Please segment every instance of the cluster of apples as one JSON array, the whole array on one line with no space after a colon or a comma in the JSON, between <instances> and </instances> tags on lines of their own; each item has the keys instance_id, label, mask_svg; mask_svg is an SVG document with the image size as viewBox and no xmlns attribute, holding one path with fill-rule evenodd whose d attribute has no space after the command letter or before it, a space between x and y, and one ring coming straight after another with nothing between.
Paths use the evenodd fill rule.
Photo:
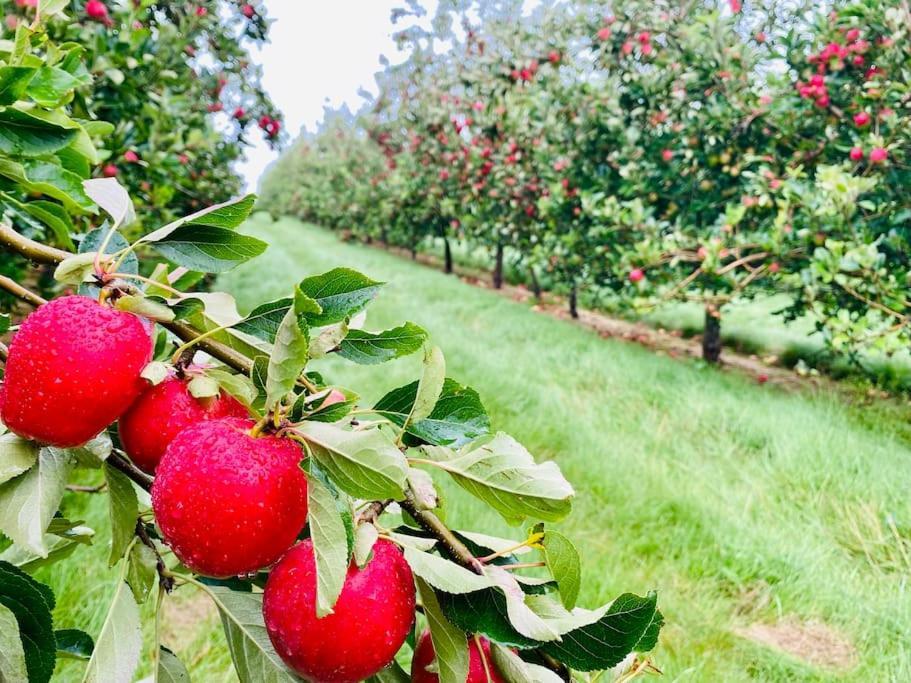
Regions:
<instances>
[{"instance_id":1,"label":"cluster of apples","mask_svg":"<svg viewBox=\"0 0 911 683\"><path fill-rule=\"evenodd\" d=\"M72 295L47 302L25 319L10 345L0 397L0 416L9 430L26 439L61 448L79 447L117 421L122 446L135 465L153 476L152 502L162 538L186 567L200 574L218 578L249 575L272 566L264 594L264 620L271 639L282 660L307 680L321 683L362 681L386 667L403 644L415 620L415 590L412 572L397 545L379 539L367 564L361 569L353 562L332 615L316 618L316 570L312 541L296 542L307 522L307 478L299 466L303 453L298 443L274 434L258 433L246 407L228 394L198 400L188 392L188 375L176 372L154 386L140 376L153 355L153 322L85 296ZM422 636L414 658L413 680L426 683L439 680L426 666L435 659L428 634ZM486 640L471 641L471 682L487 681L484 665L493 672L493 665L481 659Z\"/></svg>"}]
</instances>

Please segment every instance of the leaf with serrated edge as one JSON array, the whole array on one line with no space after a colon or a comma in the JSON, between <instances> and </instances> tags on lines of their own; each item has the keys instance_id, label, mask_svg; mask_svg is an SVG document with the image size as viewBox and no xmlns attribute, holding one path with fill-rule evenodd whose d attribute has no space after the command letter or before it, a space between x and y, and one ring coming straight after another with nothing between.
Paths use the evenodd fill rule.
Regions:
<instances>
[{"instance_id":1,"label":"leaf with serrated edge","mask_svg":"<svg viewBox=\"0 0 911 683\"><path fill-rule=\"evenodd\" d=\"M106 683L131 681L138 665L142 644L138 606L129 587L121 576L118 580L116 589L107 616L97 639L94 651L85 671L83 683Z\"/></svg>"},{"instance_id":2,"label":"leaf with serrated edge","mask_svg":"<svg viewBox=\"0 0 911 683\"><path fill-rule=\"evenodd\" d=\"M34 442L23 439L12 433L8 433L0 436L0 485L24 473L34 466L38 458L39 446Z\"/></svg>"},{"instance_id":3,"label":"leaf with serrated edge","mask_svg":"<svg viewBox=\"0 0 911 683\"><path fill-rule=\"evenodd\" d=\"M438 347L434 346L425 351L422 376L419 382L414 403L409 416L406 422L406 426L411 423L420 421L430 416L441 394L445 379L445 360L442 352Z\"/></svg>"},{"instance_id":4,"label":"leaf with serrated edge","mask_svg":"<svg viewBox=\"0 0 911 683\"><path fill-rule=\"evenodd\" d=\"M428 583L417 577L416 582L429 627L439 675L439 683L466 683L469 671L469 651L465 634L449 622L443 614L435 593Z\"/></svg>"},{"instance_id":5,"label":"leaf with serrated edge","mask_svg":"<svg viewBox=\"0 0 911 683\"><path fill-rule=\"evenodd\" d=\"M314 553L317 578L317 598L316 611L317 617L321 618L333 613L333 608L344 586L348 568L348 546L345 525L337 509L335 497L318 477L310 476L308 480L308 505L310 530Z\"/></svg>"},{"instance_id":6,"label":"leaf with serrated edge","mask_svg":"<svg viewBox=\"0 0 911 683\"><path fill-rule=\"evenodd\" d=\"M407 476L407 465L404 457L388 434L383 430L375 428L356 431L345 430L333 424L307 421L298 427L298 431L309 443L314 457L338 487L355 497L367 500L381 500L389 498L401 500Z\"/></svg>"},{"instance_id":7,"label":"leaf with serrated edge","mask_svg":"<svg viewBox=\"0 0 911 683\"><path fill-rule=\"evenodd\" d=\"M346 337L339 346L339 355L353 362L364 365L371 365L384 362L416 352L422 347L427 338L427 332L413 323L407 322L404 325L377 333L367 332L361 330L351 329Z\"/></svg>"},{"instance_id":8,"label":"leaf with serrated edge","mask_svg":"<svg viewBox=\"0 0 911 683\"><path fill-rule=\"evenodd\" d=\"M493 664L506 683L562 683L563 679L553 671L543 667L523 661L517 654L499 644L493 643L491 649Z\"/></svg>"},{"instance_id":9,"label":"leaf with serrated edge","mask_svg":"<svg viewBox=\"0 0 911 683\"><path fill-rule=\"evenodd\" d=\"M559 631L533 611L526 602L526 595L514 577L508 571L496 566L488 566L485 570L488 576L504 594L506 598L507 613L511 624L520 634L537 641L547 642L560 639Z\"/></svg>"},{"instance_id":10,"label":"leaf with serrated edge","mask_svg":"<svg viewBox=\"0 0 911 683\"><path fill-rule=\"evenodd\" d=\"M107 463L104 466L105 479L108 485L109 495L109 512L112 534L112 542L109 560L109 566L114 566L122 557L133 539L138 513L138 499L132 483L127 476Z\"/></svg>"},{"instance_id":11,"label":"leaf with serrated edge","mask_svg":"<svg viewBox=\"0 0 911 683\"><path fill-rule=\"evenodd\" d=\"M266 408L271 409L293 388L298 378L303 371L309 359L309 341L307 328L302 315L309 310L318 309L318 305L309 297L298 290L295 294L293 307L289 308L279 326L270 358L266 380Z\"/></svg>"},{"instance_id":12,"label":"leaf with serrated edge","mask_svg":"<svg viewBox=\"0 0 911 683\"><path fill-rule=\"evenodd\" d=\"M581 563L579 555L573 543L564 535L547 529L543 543L546 564L557 583L561 599L565 608L574 609L581 585Z\"/></svg>"},{"instance_id":13,"label":"leaf with serrated edge","mask_svg":"<svg viewBox=\"0 0 911 683\"><path fill-rule=\"evenodd\" d=\"M450 449L424 445L421 450L454 478L459 485L495 509L511 524L518 524L526 517L557 522L571 512L573 490L554 461L537 464L523 445L504 432L472 442L454 454Z\"/></svg>"},{"instance_id":14,"label":"leaf with serrated edge","mask_svg":"<svg viewBox=\"0 0 911 683\"><path fill-rule=\"evenodd\" d=\"M0 603L12 612L19 627L13 629L13 634L20 639L24 655L27 674L27 680L37 683L48 683L54 670L56 646L53 629L52 612L55 606L54 594L48 586L37 581L20 569L5 563L0 563ZM11 679L19 682L26 679Z\"/></svg>"},{"instance_id":15,"label":"leaf with serrated edge","mask_svg":"<svg viewBox=\"0 0 911 683\"><path fill-rule=\"evenodd\" d=\"M73 464L73 458L45 448L39 452L37 464L26 472L0 485L0 530L16 543L42 557L47 557L48 551L44 543L45 531L58 508Z\"/></svg>"},{"instance_id":16,"label":"leaf with serrated edge","mask_svg":"<svg viewBox=\"0 0 911 683\"><path fill-rule=\"evenodd\" d=\"M177 220L140 238L139 242L148 243L155 242L168 236L181 226L188 225L208 225L228 229L232 229L242 223L248 216L253 207L256 195L250 194L243 197L232 199L226 202L207 207L195 213Z\"/></svg>"},{"instance_id":17,"label":"leaf with serrated edge","mask_svg":"<svg viewBox=\"0 0 911 683\"><path fill-rule=\"evenodd\" d=\"M272 645L263 620L262 607L263 593L238 592L219 586L208 586L207 591L216 603L220 613L228 645L238 678L243 683L299 683L300 679L291 672L282 661Z\"/></svg>"},{"instance_id":18,"label":"leaf with serrated edge","mask_svg":"<svg viewBox=\"0 0 911 683\"><path fill-rule=\"evenodd\" d=\"M25 655L17 621L13 612L0 603L0 681L26 681L28 678L26 670L26 664Z\"/></svg>"},{"instance_id":19,"label":"leaf with serrated edge","mask_svg":"<svg viewBox=\"0 0 911 683\"><path fill-rule=\"evenodd\" d=\"M372 550L375 543L378 539L378 531L375 525L370 523L363 523L358 526L355 533L354 554L354 558L358 567L363 568L368 562L372 554Z\"/></svg>"},{"instance_id":20,"label":"leaf with serrated edge","mask_svg":"<svg viewBox=\"0 0 911 683\"><path fill-rule=\"evenodd\" d=\"M299 285L302 291L317 301L322 309L320 313L309 317L311 327L320 327L339 322L354 315L364 309L377 294L379 289L385 283L375 281L356 271L346 268L337 268L322 274L306 278Z\"/></svg>"},{"instance_id":21,"label":"leaf with serrated edge","mask_svg":"<svg viewBox=\"0 0 911 683\"><path fill-rule=\"evenodd\" d=\"M64 629L55 631L55 637L58 657L64 657L79 660L89 660L94 649L94 642L91 637L83 631L76 629Z\"/></svg>"},{"instance_id":22,"label":"leaf with serrated edge","mask_svg":"<svg viewBox=\"0 0 911 683\"><path fill-rule=\"evenodd\" d=\"M405 548L404 555L414 574L418 576L435 588L451 594L469 593L498 585L486 576L480 575L441 557L412 548Z\"/></svg>"}]
</instances>

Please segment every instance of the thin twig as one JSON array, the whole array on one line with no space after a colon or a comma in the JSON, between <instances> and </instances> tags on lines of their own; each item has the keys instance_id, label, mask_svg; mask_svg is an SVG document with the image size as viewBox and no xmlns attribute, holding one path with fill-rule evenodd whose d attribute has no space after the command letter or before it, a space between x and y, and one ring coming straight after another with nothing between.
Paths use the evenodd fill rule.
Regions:
<instances>
[{"instance_id":1,"label":"thin twig","mask_svg":"<svg viewBox=\"0 0 911 683\"><path fill-rule=\"evenodd\" d=\"M166 592L170 593L174 586L174 579L164 562L162 557L147 531L144 524L141 520L137 520L135 529L135 533L142 543L151 549L155 555L156 559L156 567L159 577L159 584Z\"/></svg>"},{"instance_id":2,"label":"thin twig","mask_svg":"<svg viewBox=\"0 0 911 683\"><path fill-rule=\"evenodd\" d=\"M106 460L108 464L117 469L146 491L151 491L153 479L148 475L139 469L124 457L115 451L110 454Z\"/></svg>"},{"instance_id":3,"label":"thin twig","mask_svg":"<svg viewBox=\"0 0 911 683\"><path fill-rule=\"evenodd\" d=\"M7 276L0 275L0 287L7 292L33 306L39 306L47 302L44 298L24 287Z\"/></svg>"}]
</instances>

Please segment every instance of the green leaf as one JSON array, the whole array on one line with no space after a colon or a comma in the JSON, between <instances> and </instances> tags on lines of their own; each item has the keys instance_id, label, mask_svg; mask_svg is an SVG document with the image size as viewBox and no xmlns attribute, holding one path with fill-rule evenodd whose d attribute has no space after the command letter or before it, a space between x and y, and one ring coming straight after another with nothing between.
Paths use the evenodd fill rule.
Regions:
<instances>
[{"instance_id":1,"label":"green leaf","mask_svg":"<svg viewBox=\"0 0 911 683\"><path fill-rule=\"evenodd\" d=\"M427 338L427 333L421 328L413 323L408 322L403 325L395 328L377 333L373 333L355 329L349 331L346 337L339 346L339 355L353 362L364 365L378 364L416 352L423 346Z\"/></svg>"},{"instance_id":2,"label":"green leaf","mask_svg":"<svg viewBox=\"0 0 911 683\"><path fill-rule=\"evenodd\" d=\"M409 416L405 425L423 420L430 416L441 394L445 379L445 360L442 352L439 348L434 346L425 350L422 378L419 382L414 402Z\"/></svg>"},{"instance_id":3,"label":"green leaf","mask_svg":"<svg viewBox=\"0 0 911 683\"><path fill-rule=\"evenodd\" d=\"M211 273L225 272L246 261L263 253L269 245L264 241L226 229L205 225L187 224L176 229L165 237L154 242L154 248L166 258L178 265L196 271Z\"/></svg>"},{"instance_id":4,"label":"green leaf","mask_svg":"<svg viewBox=\"0 0 911 683\"><path fill-rule=\"evenodd\" d=\"M355 533L354 552L354 558L358 567L363 568L368 563L371 556L373 547L378 539L379 532L374 524L370 523L363 523L358 526Z\"/></svg>"},{"instance_id":5,"label":"green leaf","mask_svg":"<svg viewBox=\"0 0 911 683\"><path fill-rule=\"evenodd\" d=\"M333 608L344 586L349 564L347 530L337 507L336 498L319 476L308 476L308 501L310 532L313 545L317 578L317 596L316 611L317 617L321 618L333 613Z\"/></svg>"},{"instance_id":6,"label":"green leaf","mask_svg":"<svg viewBox=\"0 0 911 683\"><path fill-rule=\"evenodd\" d=\"M176 317L174 311L166 305L157 301L153 298L139 295L125 295L118 298L114 306L119 310L130 312L136 315L144 317L157 322L172 322Z\"/></svg>"},{"instance_id":7,"label":"green leaf","mask_svg":"<svg viewBox=\"0 0 911 683\"><path fill-rule=\"evenodd\" d=\"M461 594L490 588L496 585L489 577L478 574L439 556L408 547L404 551L404 556L414 573L436 589L448 593Z\"/></svg>"},{"instance_id":8,"label":"green leaf","mask_svg":"<svg viewBox=\"0 0 911 683\"><path fill-rule=\"evenodd\" d=\"M249 334L270 343L274 342L282 322L292 305L292 298L285 298L265 303L253 309L249 315L233 326L235 330Z\"/></svg>"},{"instance_id":9,"label":"green leaf","mask_svg":"<svg viewBox=\"0 0 911 683\"><path fill-rule=\"evenodd\" d=\"M91 544L95 532L87 526L78 526L61 535L46 533L44 539L44 546L47 550L46 558L15 544L8 547L0 555L0 561L5 561L26 571L32 572L42 567L51 565L70 556L79 545Z\"/></svg>"},{"instance_id":10,"label":"green leaf","mask_svg":"<svg viewBox=\"0 0 911 683\"><path fill-rule=\"evenodd\" d=\"M12 612L19 627L12 634L20 639L29 683L47 683L51 678L55 664L56 643L53 628L52 611L54 607L54 596L49 587L40 583L21 570L5 562L0 562L0 605ZM15 658L15 652L3 656ZM21 681L25 679L10 678L9 681ZM0 633L8 633L5 627Z\"/></svg>"},{"instance_id":11,"label":"green leaf","mask_svg":"<svg viewBox=\"0 0 911 683\"><path fill-rule=\"evenodd\" d=\"M238 678L243 683L299 683L299 678L288 669L273 648L264 624L262 610L262 593L236 592L222 586L209 586L208 591L219 609L228 645Z\"/></svg>"},{"instance_id":12,"label":"green leaf","mask_svg":"<svg viewBox=\"0 0 911 683\"><path fill-rule=\"evenodd\" d=\"M42 66L28 84L27 93L35 102L42 106L53 108L57 106L64 100L71 96L74 90L82 85L80 80L65 70L51 66Z\"/></svg>"},{"instance_id":13,"label":"green leaf","mask_svg":"<svg viewBox=\"0 0 911 683\"><path fill-rule=\"evenodd\" d=\"M330 423L305 422L297 429L310 445L313 456L321 467L342 490L355 497L367 500L381 500L389 498L401 500L407 476L407 464L403 455L396 446L390 435L378 428L349 431Z\"/></svg>"},{"instance_id":14,"label":"green leaf","mask_svg":"<svg viewBox=\"0 0 911 683\"><path fill-rule=\"evenodd\" d=\"M347 416L356 405L359 395L344 389L336 389L345 397L344 401L327 404L327 400L332 394L333 389L328 389L320 394L301 396L295 403L292 415L300 419L306 411L306 421L336 422Z\"/></svg>"},{"instance_id":15,"label":"green leaf","mask_svg":"<svg viewBox=\"0 0 911 683\"><path fill-rule=\"evenodd\" d=\"M103 210L110 216L113 222L113 230L128 226L136 220L136 215L133 203L126 189L114 178L96 178L83 181L83 187L87 195Z\"/></svg>"},{"instance_id":16,"label":"green leaf","mask_svg":"<svg viewBox=\"0 0 911 683\"><path fill-rule=\"evenodd\" d=\"M166 647L160 645L159 656L159 664L156 679L156 683L190 683L190 677L189 673L184 665L172 651Z\"/></svg>"},{"instance_id":17,"label":"green leaf","mask_svg":"<svg viewBox=\"0 0 911 683\"><path fill-rule=\"evenodd\" d=\"M78 285L91 280L95 270L94 263L97 255L96 252L89 252L75 254L66 258L57 265L54 272L54 279L62 284Z\"/></svg>"},{"instance_id":18,"label":"green leaf","mask_svg":"<svg viewBox=\"0 0 911 683\"><path fill-rule=\"evenodd\" d=\"M349 328L346 322L342 322L323 328L317 336L311 340L309 351L310 357L315 359L324 357L337 348L348 334Z\"/></svg>"},{"instance_id":19,"label":"green leaf","mask_svg":"<svg viewBox=\"0 0 911 683\"><path fill-rule=\"evenodd\" d=\"M367 679L368 683L410 683L412 679L409 674L405 672L397 662L393 661L392 663L372 677Z\"/></svg>"},{"instance_id":20,"label":"green leaf","mask_svg":"<svg viewBox=\"0 0 911 683\"><path fill-rule=\"evenodd\" d=\"M94 253L99 250L108 231L104 228L97 228L86 234L79 243L79 254ZM137 256L131 251L117 269L122 273L137 274L139 267ZM107 254L112 254L127 248L129 244L121 234L114 232L106 249ZM82 284L79 288L79 293L94 298L98 297L100 290L95 284Z\"/></svg>"},{"instance_id":21,"label":"green leaf","mask_svg":"<svg viewBox=\"0 0 911 683\"><path fill-rule=\"evenodd\" d=\"M38 13L43 17L49 17L60 13L70 4L68 0L38 0Z\"/></svg>"},{"instance_id":22,"label":"green leaf","mask_svg":"<svg viewBox=\"0 0 911 683\"><path fill-rule=\"evenodd\" d=\"M620 596L611 604L602 617L593 623L564 633L560 642L551 642L542 646L543 651L575 670L588 671L608 669L619 663L631 652L636 650L645 635L649 640L642 645L653 645L663 620L656 606L658 596L653 592L644 598L628 593Z\"/></svg>"},{"instance_id":23,"label":"green leaf","mask_svg":"<svg viewBox=\"0 0 911 683\"><path fill-rule=\"evenodd\" d=\"M73 458L77 466L99 469L113 450L113 445L110 437L105 431L97 436L80 446L67 449L60 449L52 447L47 448L62 458L69 456Z\"/></svg>"},{"instance_id":24,"label":"green leaf","mask_svg":"<svg viewBox=\"0 0 911 683\"><path fill-rule=\"evenodd\" d=\"M506 683L562 683L563 679L554 672L544 667L523 661L514 651L493 642L491 649L491 653L494 666Z\"/></svg>"},{"instance_id":25,"label":"green leaf","mask_svg":"<svg viewBox=\"0 0 911 683\"><path fill-rule=\"evenodd\" d=\"M268 373L268 369L270 360L268 356L255 356L253 365L251 369L251 380L258 392L259 393L265 395L266 391L266 384Z\"/></svg>"},{"instance_id":26,"label":"green leaf","mask_svg":"<svg viewBox=\"0 0 911 683\"><path fill-rule=\"evenodd\" d=\"M20 167L24 175L23 185L31 192L41 193L59 200L74 212L84 212L94 210L94 203L85 193L82 187L82 177L60 165L57 160L39 159L25 159ZM4 171L0 166L0 176Z\"/></svg>"},{"instance_id":27,"label":"green leaf","mask_svg":"<svg viewBox=\"0 0 911 683\"><path fill-rule=\"evenodd\" d=\"M0 681L7 681L12 682L28 680L25 655L15 614L0 601Z\"/></svg>"},{"instance_id":28,"label":"green leaf","mask_svg":"<svg viewBox=\"0 0 911 683\"><path fill-rule=\"evenodd\" d=\"M124 474L105 462L104 472L109 491L109 516L111 523L112 539L111 552L109 558L109 566L114 566L123 556L127 550L134 536L138 512L138 501L136 492L130 479Z\"/></svg>"},{"instance_id":29,"label":"green leaf","mask_svg":"<svg viewBox=\"0 0 911 683\"><path fill-rule=\"evenodd\" d=\"M286 313L279 326L270 358L266 380L266 408L271 409L289 392L294 388L297 380L303 371L309 359L309 337L304 315L309 311L318 309L318 305L307 295L297 290L294 297L294 304Z\"/></svg>"},{"instance_id":30,"label":"green leaf","mask_svg":"<svg viewBox=\"0 0 911 683\"><path fill-rule=\"evenodd\" d=\"M139 661L142 644L138 606L129 587L121 576L118 580L109 610L96 642L95 647L84 674L83 683L104 683L132 681Z\"/></svg>"},{"instance_id":31,"label":"green leaf","mask_svg":"<svg viewBox=\"0 0 911 683\"><path fill-rule=\"evenodd\" d=\"M39 446L35 442L23 439L9 432L0 436L0 485L26 472L34 466L38 459Z\"/></svg>"},{"instance_id":32,"label":"green leaf","mask_svg":"<svg viewBox=\"0 0 911 683\"><path fill-rule=\"evenodd\" d=\"M199 399L216 397L220 394L221 388L216 380L206 375L197 375L190 380L186 388L192 397Z\"/></svg>"},{"instance_id":33,"label":"green leaf","mask_svg":"<svg viewBox=\"0 0 911 683\"><path fill-rule=\"evenodd\" d=\"M142 237L140 241L145 243L156 242L171 235L177 229L184 226L208 226L230 230L234 229L245 221L249 215L255 203L256 196L252 193L243 197L232 199L226 202L207 207L195 213L175 221Z\"/></svg>"},{"instance_id":34,"label":"green leaf","mask_svg":"<svg viewBox=\"0 0 911 683\"><path fill-rule=\"evenodd\" d=\"M506 613L510 623L519 634L536 641L543 642L558 640L560 636L559 627L547 621L535 612L527 602L527 597L515 576L500 566L488 566L485 570L488 577L495 582L497 586L504 594L506 601Z\"/></svg>"},{"instance_id":35,"label":"green leaf","mask_svg":"<svg viewBox=\"0 0 911 683\"><path fill-rule=\"evenodd\" d=\"M451 379L447 378L435 406L428 417L419 421L411 421L405 430L420 443L458 447L489 432L490 421L477 393L473 389L463 386ZM382 414L395 424L403 426L412 410L416 398L419 382L414 382L390 392L381 398L374 407L375 411Z\"/></svg>"},{"instance_id":36,"label":"green leaf","mask_svg":"<svg viewBox=\"0 0 911 683\"><path fill-rule=\"evenodd\" d=\"M424 446L420 449L441 468L450 474L460 486L492 507L511 524L518 524L526 517L557 522L571 512L573 490L554 461L537 464L523 446L507 434L497 433L468 444L456 453L447 448Z\"/></svg>"},{"instance_id":37,"label":"green leaf","mask_svg":"<svg viewBox=\"0 0 911 683\"><path fill-rule=\"evenodd\" d=\"M16 543L42 557L47 557L49 551L44 542L46 530L59 506L73 463L73 459L45 447L39 452L37 465L26 472L0 485L0 530Z\"/></svg>"},{"instance_id":38,"label":"green leaf","mask_svg":"<svg viewBox=\"0 0 911 683\"><path fill-rule=\"evenodd\" d=\"M421 470L415 468L409 467L408 474L408 483L414 498L415 505L420 510L428 510L436 508L439 502L439 496L435 488L432 477L427 473Z\"/></svg>"},{"instance_id":39,"label":"green leaf","mask_svg":"<svg viewBox=\"0 0 911 683\"><path fill-rule=\"evenodd\" d=\"M562 604L569 610L574 609L578 596L581 583L581 563L579 555L573 543L564 535L547 529L543 542L546 565L557 582Z\"/></svg>"},{"instance_id":40,"label":"green leaf","mask_svg":"<svg viewBox=\"0 0 911 683\"><path fill-rule=\"evenodd\" d=\"M157 557L150 547L140 542L131 544L127 558L127 569L125 579L132 591L134 598L138 604L144 603L155 584L157 576Z\"/></svg>"},{"instance_id":41,"label":"green leaf","mask_svg":"<svg viewBox=\"0 0 911 683\"><path fill-rule=\"evenodd\" d=\"M82 660L89 660L94 649L94 641L88 634L83 631L76 629L65 629L55 631L55 635L57 654L60 657Z\"/></svg>"},{"instance_id":42,"label":"green leaf","mask_svg":"<svg viewBox=\"0 0 911 683\"><path fill-rule=\"evenodd\" d=\"M466 683L469 671L469 650L465 633L450 622L443 613L435 592L423 579L416 578L417 587L428 623L436 659L440 683Z\"/></svg>"},{"instance_id":43,"label":"green leaf","mask_svg":"<svg viewBox=\"0 0 911 683\"><path fill-rule=\"evenodd\" d=\"M0 69L0 105L10 105L23 98L23 96L29 83L38 71L34 67L13 66L2 66Z\"/></svg>"},{"instance_id":44,"label":"green leaf","mask_svg":"<svg viewBox=\"0 0 911 683\"><path fill-rule=\"evenodd\" d=\"M75 246L70 236L74 229L70 215L63 206L49 201L37 200L20 204L22 209L35 218L41 221L50 228L57 243L61 247L69 251L75 251Z\"/></svg>"},{"instance_id":45,"label":"green leaf","mask_svg":"<svg viewBox=\"0 0 911 683\"><path fill-rule=\"evenodd\" d=\"M164 362L158 361L150 361L143 369L140 374L140 377L148 381L152 386L156 386L165 380L170 374L170 366Z\"/></svg>"},{"instance_id":46,"label":"green leaf","mask_svg":"<svg viewBox=\"0 0 911 683\"><path fill-rule=\"evenodd\" d=\"M375 281L356 271L346 268L336 268L323 274L304 279L299 286L303 292L318 302L322 312L309 317L309 322L312 327L320 327L344 321L365 308L376 295L384 283Z\"/></svg>"},{"instance_id":47,"label":"green leaf","mask_svg":"<svg viewBox=\"0 0 911 683\"><path fill-rule=\"evenodd\" d=\"M256 399L258 394L257 389L252 380L244 375L233 373L225 369L217 368L211 368L206 371L206 375L215 380L224 391L238 400L246 406L251 406Z\"/></svg>"},{"instance_id":48,"label":"green leaf","mask_svg":"<svg viewBox=\"0 0 911 683\"><path fill-rule=\"evenodd\" d=\"M0 334L4 334L8 332L11 325L11 319L9 314L0 313ZM0 452L2 452L2 447L0 447ZM0 469L2 469L2 465L0 465Z\"/></svg>"},{"instance_id":49,"label":"green leaf","mask_svg":"<svg viewBox=\"0 0 911 683\"><path fill-rule=\"evenodd\" d=\"M0 109L0 152L13 156L29 156L33 157L51 154L69 145L77 135L76 131L50 123L21 110L13 108Z\"/></svg>"}]
</instances>

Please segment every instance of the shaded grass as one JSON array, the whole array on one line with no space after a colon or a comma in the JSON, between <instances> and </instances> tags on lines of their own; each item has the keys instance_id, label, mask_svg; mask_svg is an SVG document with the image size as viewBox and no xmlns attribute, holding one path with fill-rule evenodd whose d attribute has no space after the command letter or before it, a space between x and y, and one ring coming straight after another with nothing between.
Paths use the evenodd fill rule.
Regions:
<instances>
[{"instance_id":1,"label":"shaded grass","mask_svg":"<svg viewBox=\"0 0 911 683\"><path fill-rule=\"evenodd\" d=\"M562 526L582 547L585 573L583 604L600 603L625 590L658 589L668 625L655 658L670 680L827 680L833 676L733 635L736 626L787 615L820 619L849 637L859 650L859 667L847 677L894 681L911 678L911 602L906 587L907 573L894 568L900 542L908 542L911 511L906 490L911 470L911 454L901 414L876 411L876 419L831 397L786 394L698 364L670 360L633 345L602 339L579 327L536 314L528 308L384 252L338 243L333 235L286 218L272 225L260 216L249 225L252 232L275 243L265 256L272 278L262 278L262 264L239 268L221 281L246 309L265 299L287 295L299 277L345 264L389 282L368 316L368 329L381 329L409 319L427 328L446 354L449 375L478 388L497 426L519 437L539 458L554 458L580 492L573 515ZM313 365L341 385L362 389L368 402L419 375L418 358L370 368L321 361ZM508 533L501 520L447 485L448 519L458 525ZM890 550L869 556L857 545L857 524L869 524L870 512L883 523L892 515L900 531Z\"/></svg>"},{"instance_id":2,"label":"shaded grass","mask_svg":"<svg viewBox=\"0 0 911 683\"><path fill-rule=\"evenodd\" d=\"M838 677L735 635L737 627L787 616L821 620L850 639L858 649L858 665L843 680L911 681L911 605L903 556L911 538L911 507L906 486L911 477L911 447L905 415L896 409L852 408L832 397L789 394L695 363L670 360L632 344L602 339L578 326L535 313L527 307L383 252L339 243L332 234L286 218L274 224L260 214L245 229L273 243L262 258L223 277L218 286L234 293L243 309L287 294L301 277L346 264L389 282L368 315L368 329L382 329L409 319L427 328L446 354L449 375L478 388L496 426L518 437L539 458L554 458L579 491L573 514L560 527L580 545L584 567L583 606L598 605L622 592L657 589L667 624L654 657L668 681L827 681ZM98 635L115 576L106 569L109 538L105 496L67 495L67 516L81 518L100 531L95 546L40 574L58 593L57 628L80 627ZM234 681L218 621L205 618L201 624L167 624L181 658L190 665L193 681ZM327 360L312 363L336 383L361 390L366 404L419 375L419 357L367 368ZM450 523L491 533L517 534L466 494L441 480ZM82 664L66 664L55 680L79 680ZM146 632L146 653L151 651L151 634Z\"/></svg>"}]
</instances>

